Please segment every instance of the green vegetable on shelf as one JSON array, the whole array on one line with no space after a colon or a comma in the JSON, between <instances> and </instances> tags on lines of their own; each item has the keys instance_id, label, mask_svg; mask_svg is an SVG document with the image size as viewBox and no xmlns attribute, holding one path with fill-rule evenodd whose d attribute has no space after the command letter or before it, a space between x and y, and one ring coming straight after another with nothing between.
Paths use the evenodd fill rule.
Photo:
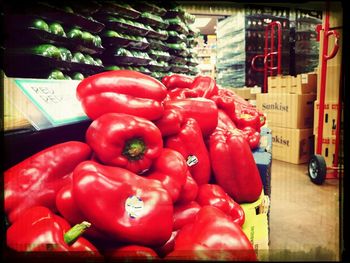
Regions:
<instances>
[{"instance_id":1,"label":"green vegetable on shelf","mask_svg":"<svg viewBox=\"0 0 350 263\"><path fill-rule=\"evenodd\" d=\"M75 52L73 55L73 57L72 61L74 62L81 63L85 63L85 56L80 52Z\"/></svg>"},{"instance_id":2,"label":"green vegetable on shelf","mask_svg":"<svg viewBox=\"0 0 350 263\"><path fill-rule=\"evenodd\" d=\"M65 61L71 61L73 59L73 55L72 55L71 51L66 48L62 47L57 48L59 49L61 55L61 59Z\"/></svg>"},{"instance_id":3,"label":"green vegetable on shelf","mask_svg":"<svg viewBox=\"0 0 350 263\"><path fill-rule=\"evenodd\" d=\"M49 32L50 32L49 26L48 25L44 20L40 19L36 19L32 22L32 26L37 29L42 30Z\"/></svg>"},{"instance_id":4,"label":"green vegetable on shelf","mask_svg":"<svg viewBox=\"0 0 350 263\"><path fill-rule=\"evenodd\" d=\"M82 35L82 39L84 42L93 44L95 39L95 36L89 32L85 31L83 31Z\"/></svg>"},{"instance_id":5,"label":"green vegetable on shelf","mask_svg":"<svg viewBox=\"0 0 350 263\"><path fill-rule=\"evenodd\" d=\"M64 9L67 13L72 13L73 14L74 13L73 9L69 6L64 6L63 10Z\"/></svg>"},{"instance_id":6,"label":"green vegetable on shelf","mask_svg":"<svg viewBox=\"0 0 350 263\"><path fill-rule=\"evenodd\" d=\"M85 78L83 74L79 72L75 72L72 76L73 79L76 80L83 80Z\"/></svg>"},{"instance_id":7,"label":"green vegetable on shelf","mask_svg":"<svg viewBox=\"0 0 350 263\"><path fill-rule=\"evenodd\" d=\"M55 69L57 70L54 70L49 74L48 79L61 79L59 80L65 79L65 77L63 73L62 72L62 71Z\"/></svg>"},{"instance_id":8,"label":"green vegetable on shelf","mask_svg":"<svg viewBox=\"0 0 350 263\"><path fill-rule=\"evenodd\" d=\"M33 54L41 55L47 57L59 59L61 59L61 54L60 50L56 46L49 44L42 44L37 46L36 46L31 50L35 53Z\"/></svg>"},{"instance_id":9,"label":"green vegetable on shelf","mask_svg":"<svg viewBox=\"0 0 350 263\"><path fill-rule=\"evenodd\" d=\"M129 50L122 48L118 48L115 53L117 56L123 56L132 57L133 55Z\"/></svg>"},{"instance_id":10,"label":"green vegetable on shelf","mask_svg":"<svg viewBox=\"0 0 350 263\"><path fill-rule=\"evenodd\" d=\"M93 44L97 47L101 47L102 45L102 41L100 36L96 35L95 35L93 40Z\"/></svg>"},{"instance_id":11,"label":"green vegetable on shelf","mask_svg":"<svg viewBox=\"0 0 350 263\"><path fill-rule=\"evenodd\" d=\"M65 74L64 75L64 79L67 80L72 80L72 79L69 75Z\"/></svg>"},{"instance_id":12,"label":"green vegetable on shelf","mask_svg":"<svg viewBox=\"0 0 350 263\"><path fill-rule=\"evenodd\" d=\"M57 35L61 36L66 37L66 34L61 24L54 22L55 23L51 23L49 27L50 32L56 35Z\"/></svg>"},{"instance_id":13,"label":"green vegetable on shelf","mask_svg":"<svg viewBox=\"0 0 350 263\"><path fill-rule=\"evenodd\" d=\"M84 63L87 64L91 65L95 65L95 61L94 61L93 57L88 54L85 54L85 58Z\"/></svg>"},{"instance_id":14,"label":"green vegetable on shelf","mask_svg":"<svg viewBox=\"0 0 350 263\"><path fill-rule=\"evenodd\" d=\"M109 66L105 67L105 70L120 70L122 67L114 65Z\"/></svg>"},{"instance_id":15,"label":"green vegetable on shelf","mask_svg":"<svg viewBox=\"0 0 350 263\"><path fill-rule=\"evenodd\" d=\"M103 35L109 37L115 37L122 38L122 34L120 34L120 33L113 30L108 30L104 32Z\"/></svg>"},{"instance_id":16,"label":"green vegetable on shelf","mask_svg":"<svg viewBox=\"0 0 350 263\"><path fill-rule=\"evenodd\" d=\"M103 63L101 59L97 58L94 59L95 63L94 64L98 66L103 66Z\"/></svg>"},{"instance_id":17,"label":"green vegetable on shelf","mask_svg":"<svg viewBox=\"0 0 350 263\"><path fill-rule=\"evenodd\" d=\"M77 28L73 28L67 33L67 37L69 38L78 39L82 39L82 34L83 34L81 30Z\"/></svg>"}]
</instances>

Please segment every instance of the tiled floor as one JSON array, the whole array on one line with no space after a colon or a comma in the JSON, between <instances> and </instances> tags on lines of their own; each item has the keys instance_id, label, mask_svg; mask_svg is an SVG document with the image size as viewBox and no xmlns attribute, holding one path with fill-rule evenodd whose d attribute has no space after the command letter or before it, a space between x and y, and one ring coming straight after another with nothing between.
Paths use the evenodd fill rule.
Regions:
<instances>
[{"instance_id":1,"label":"tiled floor","mask_svg":"<svg viewBox=\"0 0 350 263\"><path fill-rule=\"evenodd\" d=\"M319 186L312 183L307 174L307 165L294 165L276 160L272 160L271 185L270 227L270 241L269 260L274 261L328 261L339 260L340 246L340 213L339 200L340 196L339 179L326 179L325 183Z\"/></svg>"}]
</instances>

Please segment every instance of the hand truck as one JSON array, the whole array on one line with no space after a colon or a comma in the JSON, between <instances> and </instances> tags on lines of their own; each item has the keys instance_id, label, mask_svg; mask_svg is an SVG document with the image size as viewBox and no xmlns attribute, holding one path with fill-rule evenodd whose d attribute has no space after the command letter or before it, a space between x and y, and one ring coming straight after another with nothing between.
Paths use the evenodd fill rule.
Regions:
<instances>
[{"instance_id":1,"label":"hand truck","mask_svg":"<svg viewBox=\"0 0 350 263\"><path fill-rule=\"evenodd\" d=\"M335 57L339 48L338 40L339 42L339 36L338 32L329 28L329 4L327 1L324 20L325 18L324 29L321 24L316 27L316 31L318 32L318 38L319 40L320 31L323 30L324 36L322 40L323 46L323 52L321 58L321 66L320 87L319 108L318 121L317 138L315 154L310 159L308 166L308 174L312 182L319 185L323 184L326 178L338 178L338 172L340 168L339 163L339 149L340 123L342 106L341 91L339 93L337 113L335 140L335 153L333 165L329 167L327 167L324 157L322 155L323 129L323 124L325 104L326 81L327 75L327 61ZM328 54L329 37L333 35L335 38L334 49ZM333 169L333 175L326 173ZM339 89L341 86L343 81L340 81Z\"/></svg>"}]
</instances>

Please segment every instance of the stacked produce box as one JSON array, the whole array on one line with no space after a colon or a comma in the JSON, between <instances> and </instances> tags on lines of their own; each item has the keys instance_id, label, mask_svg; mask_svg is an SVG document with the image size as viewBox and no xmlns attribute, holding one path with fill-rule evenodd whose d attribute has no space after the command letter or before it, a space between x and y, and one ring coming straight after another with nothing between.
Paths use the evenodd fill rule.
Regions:
<instances>
[{"instance_id":1,"label":"stacked produce box","mask_svg":"<svg viewBox=\"0 0 350 263\"><path fill-rule=\"evenodd\" d=\"M81 14L81 10L72 8L73 6L54 6L44 3L37 3L29 6L24 5L20 7L8 6L4 13L5 29L4 56L4 70L7 76L16 77L27 77L61 79L81 79L87 76L103 71L103 65L100 55L105 51L101 39L97 34L103 29L104 25L99 22ZM97 8L93 5L89 10Z\"/></svg>"},{"instance_id":2,"label":"stacked produce box","mask_svg":"<svg viewBox=\"0 0 350 263\"><path fill-rule=\"evenodd\" d=\"M277 21L281 22L282 28L282 72L289 75L289 9L284 8L274 8L254 6L248 6L244 9L238 9L235 14L223 20L218 22L217 34L218 38L217 43L217 79L218 83L224 86L234 87L253 86L263 86L263 72L254 71L251 65L252 60L255 55L264 55L265 41L265 27L272 21ZM263 68L262 60L257 60L256 67ZM277 42L275 42L275 47L277 47Z\"/></svg>"},{"instance_id":3,"label":"stacked produce box","mask_svg":"<svg viewBox=\"0 0 350 263\"><path fill-rule=\"evenodd\" d=\"M308 162L310 157L313 152L313 136L312 132L313 120L313 104L316 98L317 76L316 72L315 73L300 74L295 77L289 75L268 77L268 93L261 94L257 94L257 108L263 111L266 115L268 126L272 132L272 158L296 164Z\"/></svg>"},{"instance_id":4,"label":"stacked produce box","mask_svg":"<svg viewBox=\"0 0 350 263\"><path fill-rule=\"evenodd\" d=\"M318 66L319 48L319 43L317 40L317 34L316 26L322 24L322 12L312 11L297 9L295 12L295 70L296 74L300 74L314 71Z\"/></svg>"}]
</instances>

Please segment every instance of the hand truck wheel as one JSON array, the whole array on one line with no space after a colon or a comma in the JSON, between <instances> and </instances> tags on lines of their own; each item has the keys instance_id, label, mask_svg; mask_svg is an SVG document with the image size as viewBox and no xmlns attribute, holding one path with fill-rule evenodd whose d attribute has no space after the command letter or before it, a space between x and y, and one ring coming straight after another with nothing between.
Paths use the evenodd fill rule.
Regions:
<instances>
[{"instance_id":1,"label":"hand truck wheel","mask_svg":"<svg viewBox=\"0 0 350 263\"><path fill-rule=\"evenodd\" d=\"M314 154L311 158L308 165L308 174L312 182L318 185L320 185L324 183L326 177L327 169L324 157L321 155Z\"/></svg>"}]
</instances>

